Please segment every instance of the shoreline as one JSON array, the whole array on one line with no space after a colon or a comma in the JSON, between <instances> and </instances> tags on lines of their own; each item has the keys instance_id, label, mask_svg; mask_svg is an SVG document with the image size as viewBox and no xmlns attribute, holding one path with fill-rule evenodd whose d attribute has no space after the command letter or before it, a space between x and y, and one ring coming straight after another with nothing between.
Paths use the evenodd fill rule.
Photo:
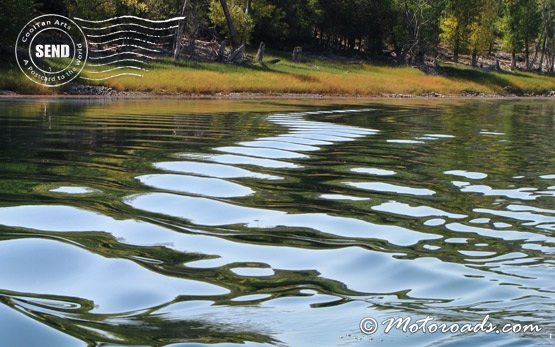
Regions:
<instances>
[{"instance_id":1,"label":"shoreline","mask_svg":"<svg viewBox=\"0 0 555 347\"><path fill-rule=\"evenodd\" d=\"M0 99L92 99L109 99L113 100L122 99L153 99L196 100L283 100L288 99L311 100L424 100L482 100L486 101L497 100L534 100L555 101L555 96L551 95L445 95L441 94L433 95L399 95L393 94L371 95L355 95L329 94L325 95L319 94L285 93L239 93L193 94L184 93L176 94L162 94L143 92L119 92L112 94L22 94L9 92L11 93L0 93Z\"/></svg>"}]
</instances>

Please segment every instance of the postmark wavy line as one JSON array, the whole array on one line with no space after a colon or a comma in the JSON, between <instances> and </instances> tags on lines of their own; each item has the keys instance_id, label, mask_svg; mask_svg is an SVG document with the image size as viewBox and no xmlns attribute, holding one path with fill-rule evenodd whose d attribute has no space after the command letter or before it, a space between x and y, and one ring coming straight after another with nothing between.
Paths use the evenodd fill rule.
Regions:
<instances>
[{"instance_id":1,"label":"postmark wavy line","mask_svg":"<svg viewBox=\"0 0 555 347\"><path fill-rule=\"evenodd\" d=\"M155 58L145 54L134 52L120 52L109 55L98 57L93 57L89 56L89 59L92 60L98 60L105 59L120 55L129 54L144 57L148 59L154 60Z\"/></svg>"},{"instance_id":2,"label":"postmark wavy line","mask_svg":"<svg viewBox=\"0 0 555 347\"><path fill-rule=\"evenodd\" d=\"M127 58L129 59L124 59L116 60L111 62L103 63L88 63L87 66L104 66L118 64L124 62L132 62L137 63L146 64L146 62L138 59Z\"/></svg>"},{"instance_id":3,"label":"postmark wavy line","mask_svg":"<svg viewBox=\"0 0 555 347\"><path fill-rule=\"evenodd\" d=\"M96 74L106 73L109 72L122 69L131 69L140 70L148 72L148 70L143 68L129 65L127 66L121 66L105 70L101 71L86 71L87 73Z\"/></svg>"},{"instance_id":4,"label":"postmark wavy line","mask_svg":"<svg viewBox=\"0 0 555 347\"><path fill-rule=\"evenodd\" d=\"M165 35L156 35L145 33L139 31L133 30L119 30L121 31L111 32L112 33L94 35L86 34L87 38L99 38L117 35L124 34L132 34L143 35L148 37L159 38L168 38L176 35L176 33L173 33Z\"/></svg>"},{"instance_id":5,"label":"postmark wavy line","mask_svg":"<svg viewBox=\"0 0 555 347\"><path fill-rule=\"evenodd\" d=\"M167 23L182 20L186 18L187 17L180 16L182 17L175 17L163 20L152 20L140 17L129 15L125 15L121 16L118 16L102 20L89 20L76 17L73 17L73 19L83 22L90 23L104 23L116 20L123 19L132 19L145 21L151 23Z\"/></svg>"},{"instance_id":6,"label":"postmark wavy line","mask_svg":"<svg viewBox=\"0 0 555 347\"><path fill-rule=\"evenodd\" d=\"M100 81L109 79L117 77L126 76L140 77L144 77L144 76L140 74L130 73L119 73L121 74L117 74L109 76L102 78L93 78L81 77L81 79L89 80L94 81Z\"/></svg>"},{"instance_id":7,"label":"postmark wavy line","mask_svg":"<svg viewBox=\"0 0 555 347\"><path fill-rule=\"evenodd\" d=\"M166 30L175 29L179 27L178 25L165 27L151 27L135 23L117 23L119 24L108 25L110 26L98 27L93 27L81 26L82 29L97 31L109 29L120 26L131 26L138 27L150 30L161 31Z\"/></svg>"},{"instance_id":8,"label":"postmark wavy line","mask_svg":"<svg viewBox=\"0 0 555 347\"><path fill-rule=\"evenodd\" d=\"M152 52L160 53L162 51L158 50L144 47L138 45L128 44L120 44L122 45L118 45L102 49L90 49L90 52L96 52L94 53L100 52L104 52L112 50L118 48L128 47L140 49Z\"/></svg>"},{"instance_id":9,"label":"postmark wavy line","mask_svg":"<svg viewBox=\"0 0 555 347\"><path fill-rule=\"evenodd\" d=\"M87 42L91 45L103 45L118 41L130 40L131 41L137 41L148 44L158 46L163 46L163 44L159 43L152 42L150 41L132 37L120 37L122 38L117 38L102 42L97 42L89 41Z\"/></svg>"}]
</instances>

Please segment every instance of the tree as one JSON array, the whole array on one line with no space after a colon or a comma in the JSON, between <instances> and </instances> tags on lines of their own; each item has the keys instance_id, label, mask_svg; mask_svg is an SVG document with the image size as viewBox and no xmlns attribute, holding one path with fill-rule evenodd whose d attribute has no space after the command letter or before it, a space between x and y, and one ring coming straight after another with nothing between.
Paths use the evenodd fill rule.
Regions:
<instances>
[{"instance_id":1,"label":"tree","mask_svg":"<svg viewBox=\"0 0 555 347\"><path fill-rule=\"evenodd\" d=\"M350 51L357 49L368 53L381 55L386 44L394 18L393 7L391 1L359 0L320 0L317 4L320 8L320 13L315 32L320 45L326 48L335 50Z\"/></svg>"},{"instance_id":2,"label":"tree","mask_svg":"<svg viewBox=\"0 0 555 347\"><path fill-rule=\"evenodd\" d=\"M549 34L549 29L552 24L552 20L553 16L552 16L555 6L555 0L542 0L541 3L542 32L540 41L541 43L541 53L539 65L539 70L543 71L544 59L547 51L547 47Z\"/></svg>"},{"instance_id":3,"label":"tree","mask_svg":"<svg viewBox=\"0 0 555 347\"><path fill-rule=\"evenodd\" d=\"M163 18L169 15L174 15L177 11L177 0L162 2L155 0L113 0L109 1L103 0L65 0L65 4L69 15L89 19L105 19L112 16L129 15L152 18L160 17Z\"/></svg>"},{"instance_id":4,"label":"tree","mask_svg":"<svg viewBox=\"0 0 555 347\"><path fill-rule=\"evenodd\" d=\"M181 44L183 29L184 25L182 20L178 26L178 28L175 39L174 58L176 60L178 60L181 52ZM184 16L188 3L189 0L183 0L182 7L180 13L181 16Z\"/></svg>"},{"instance_id":5,"label":"tree","mask_svg":"<svg viewBox=\"0 0 555 347\"><path fill-rule=\"evenodd\" d=\"M111 2L100 0L65 0L68 11L69 17L78 17L82 18L95 20L99 20L111 17L116 15L116 6Z\"/></svg>"},{"instance_id":6,"label":"tree","mask_svg":"<svg viewBox=\"0 0 555 347\"><path fill-rule=\"evenodd\" d=\"M13 45L19 32L28 21L32 19L35 5L33 0L0 0L0 7L3 11L0 11L0 44L6 44Z\"/></svg>"},{"instance_id":7,"label":"tree","mask_svg":"<svg viewBox=\"0 0 555 347\"><path fill-rule=\"evenodd\" d=\"M440 36L443 42L449 46L453 52L453 60L458 63L459 54L467 50L471 31L471 27L479 13L481 0L448 0L446 8L446 13L441 22L441 28L442 32Z\"/></svg>"},{"instance_id":8,"label":"tree","mask_svg":"<svg viewBox=\"0 0 555 347\"><path fill-rule=\"evenodd\" d=\"M553 72L555 61L555 0L541 0L542 24L542 41L541 54L539 68L542 69L545 61L546 69Z\"/></svg>"},{"instance_id":9,"label":"tree","mask_svg":"<svg viewBox=\"0 0 555 347\"><path fill-rule=\"evenodd\" d=\"M511 69L516 69L516 54L521 52L524 48L525 54L526 69L530 69L529 50L530 43L537 37L539 30L540 18L537 0L504 0L504 15L501 23L501 27L503 34L503 48L511 52L512 58Z\"/></svg>"},{"instance_id":10,"label":"tree","mask_svg":"<svg viewBox=\"0 0 555 347\"><path fill-rule=\"evenodd\" d=\"M423 64L425 54L435 49L438 43L440 30L439 23L439 16L444 7L444 2L435 0L397 0L395 3L395 11L397 20L393 28L393 35L392 37L396 53L400 58L400 62L409 63L414 63L417 61Z\"/></svg>"},{"instance_id":11,"label":"tree","mask_svg":"<svg viewBox=\"0 0 555 347\"><path fill-rule=\"evenodd\" d=\"M472 57L472 61L471 62L472 66L477 66L479 56L482 56L488 53L490 47L493 43L495 39L495 33L496 25L501 7L499 0L481 0L479 6L480 10L474 22L470 26L469 46Z\"/></svg>"},{"instance_id":12,"label":"tree","mask_svg":"<svg viewBox=\"0 0 555 347\"><path fill-rule=\"evenodd\" d=\"M282 48L289 48L295 45L314 42L315 34L319 16L322 11L318 0L307 0L303 1L295 0L230 0L227 5L241 41L246 42L251 39L256 42L262 41L270 45ZM210 15L211 21L219 27L225 29L227 24L220 4L211 8ZM212 4L218 1L212 0Z\"/></svg>"},{"instance_id":13,"label":"tree","mask_svg":"<svg viewBox=\"0 0 555 347\"><path fill-rule=\"evenodd\" d=\"M215 0L212 0L210 7L210 17L212 21L216 24L221 24L221 14L223 13L227 27L228 33L230 37L231 43L233 48L236 49L239 45L238 37L233 18L228 6L227 0L219 0L221 7L218 7ZM232 6L233 13L238 17L242 17L243 18L238 18L240 23L245 25L241 27L242 31L241 31L243 35L251 34L247 29L249 26L248 14L245 13L239 9L238 12L238 5L232 2ZM239 13L243 13L245 16L240 16Z\"/></svg>"}]
</instances>

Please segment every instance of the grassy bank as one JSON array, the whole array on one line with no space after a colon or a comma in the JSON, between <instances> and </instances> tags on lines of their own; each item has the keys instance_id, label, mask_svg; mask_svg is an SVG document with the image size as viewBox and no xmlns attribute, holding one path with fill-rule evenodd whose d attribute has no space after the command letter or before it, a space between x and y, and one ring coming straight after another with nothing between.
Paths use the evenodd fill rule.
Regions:
<instances>
[{"instance_id":1,"label":"grassy bank","mask_svg":"<svg viewBox=\"0 0 555 347\"><path fill-rule=\"evenodd\" d=\"M39 94L48 95L56 93L60 91L53 88L44 87L34 83L25 76L17 66L10 67L4 66L0 66L0 91L7 92L5 91L15 92L21 94Z\"/></svg>"},{"instance_id":2,"label":"grassy bank","mask_svg":"<svg viewBox=\"0 0 555 347\"><path fill-rule=\"evenodd\" d=\"M541 94L555 89L555 76L524 72L491 72L474 69L460 65L445 64L438 69L439 75L426 74L415 68L407 67L387 66L313 59L302 63L295 63L281 57L279 64L239 66L219 63L203 63L188 61L182 61L176 64L171 60L164 60L148 65L148 71L140 71L145 77L124 76L93 83L110 87L120 91L150 92L160 94L174 94L261 93L265 94L282 93L314 94L356 96L380 96L386 94L399 94L422 95L434 92L446 95L461 95L469 92L493 95L527 94ZM27 80L17 68L1 68L0 90L10 90L26 94L46 94L63 92L64 90L40 87ZM84 77L102 77L110 74L94 74L85 72ZM80 83L91 83L80 79ZM135 69L126 71L136 73Z\"/></svg>"}]
</instances>

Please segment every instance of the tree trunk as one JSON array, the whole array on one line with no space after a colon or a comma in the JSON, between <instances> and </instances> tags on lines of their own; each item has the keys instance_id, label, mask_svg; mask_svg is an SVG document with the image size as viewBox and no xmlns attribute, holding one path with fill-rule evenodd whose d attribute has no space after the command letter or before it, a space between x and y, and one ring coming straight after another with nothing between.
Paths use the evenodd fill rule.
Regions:
<instances>
[{"instance_id":1,"label":"tree trunk","mask_svg":"<svg viewBox=\"0 0 555 347\"><path fill-rule=\"evenodd\" d=\"M551 57L551 63L549 71L552 72L554 72L555 64L555 33L552 38L552 42Z\"/></svg>"},{"instance_id":2,"label":"tree trunk","mask_svg":"<svg viewBox=\"0 0 555 347\"><path fill-rule=\"evenodd\" d=\"M245 12L246 14L250 14L252 11L252 0L247 0Z\"/></svg>"},{"instance_id":3,"label":"tree trunk","mask_svg":"<svg viewBox=\"0 0 555 347\"><path fill-rule=\"evenodd\" d=\"M238 48L229 56L228 61L232 63L238 64L242 64L244 61L245 46L243 45L242 45Z\"/></svg>"},{"instance_id":4,"label":"tree trunk","mask_svg":"<svg viewBox=\"0 0 555 347\"><path fill-rule=\"evenodd\" d=\"M536 43L534 51L534 55L531 61L530 66L531 69L534 69L534 67L536 64L538 56L538 52L540 51L540 42L543 40L541 36L540 39L537 43L536 41Z\"/></svg>"},{"instance_id":5,"label":"tree trunk","mask_svg":"<svg viewBox=\"0 0 555 347\"><path fill-rule=\"evenodd\" d=\"M551 58L549 69L550 72L554 72L555 62L555 34L553 34L551 41L551 48L549 51Z\"/></svg>"},{"instance_id":6,"label":"tree trunk","mask_svg":"<svg viewBox=\"0 0 555 347\"><path fill-rule=\"evenodd\" d=\"M525 37L525 58L526 70L530 70L529 50L529 46L528 37Z\"/></svg>"},{"instance_id":7,"label":"tree trunk","mask_svg":"<svg viewBox=\"0 0 555 347\"><path fill-rule=\"evenodd\" d=\"M515 49L513 49L511 55L511 69L513 72L516 68L516 53Z\"/></svg>"},{"instance_id":8,"label":"tree trunk","mask_svg":"<svg viewBox=\"0 0 555 347\"><path fill-rule=\"evenodd\" d=\"M238 47L238 41L236 29L227 4L227 0L220 0L221 5L225 16L230 36L230 38L233 49L237 49Z\"/></svg>"},{"instance_id":9,"label":"tree trunk","mask_svg":"<svg viewBox=\"0 0 555 347\"><path fill-rule=\"evenodd\" d=\"M245 8L245 13L248 17L252 11L252 0L247 0ZM241 39L241 43L242 45L246 45L247 44L246 39L246 37L242 37Z\"/></svg>"},{"instance_id":10,"label":"tree trunk","mask_svg":"<svg viewBox=\"0 0 555 347\"><path fill-rule=\"evenodd\" d=\"M471 63L472 67L477 67L478 63L478 58L477 53L476 51L472 51L471 59Z\"/></svg>"},{"instance_id":11,"label":"tree trunk","mask_svg":"<svg viewBox=\"0 0 555 347\"><path fill-rule=\"evenodd\" d=\"M264 62L263 61L265 50L265 46L264 42L261 42L258 49L255 60L260 63Z\"/></svg>"},{"instance_id":12,"label":"tree trunk","mask_svg":"<svg viewBox=\"0 0 555 347\"><path fill-rule=\"evenodd\" d=\"M190 41L188 49L188 52L191 59L194 58L196 47L196 41L193 37Z\"/></svg>"},{"instance_id":13,"label":"tree trunk","mask_svg":"<svg viewBox=\"0 0 555 347\"><path fill-rule=\"evenodd\" d=\"M543 39L540 58L539 67L539 71L544 71L543 67L544 63L544 59L546 56L547 45L548 25L549 24L551 20L550 15L550 11L548 11L548 7L544 6L542 15L544 24L543 31Z\"/></svg>"},{"instance_id":14,"label":"tree trunk","mask_svg":"<svg viewBox=\"0 0 555 347\"><path fill-rule=\"evenodd\" d=\"M228 41L227 40L223 40L220 45L220 46L218 50L218 61L224 61L225 59L225 53L226 47L228 43Z\"/></svg>"},{"instance_id":15,"label":"tree trunk","mask_svg":"<svg viewBox=\"0 0 555 347\"><path fill-rule=\"evenodd\" d=\"M295 62L302 62L303 57L302 56L302 47L298 46L294 48L292 55L292 60Z\"/></svg>"},{"instance_id":16,"label":"tree trunk","mask_svg":"<svg viewBox=\"0 0 555 347\"><path fill-rule=\"evenodd\" d=\"M181 46L181 42L182 38L181 37L183 33L183 20L180 20L178 27L177 33L176 34L176 38L174 50L174 60L179 60L179 56L181 52L182 47ZM180 15L183 16L185 15L185 11L188 3L188 0L183 0L183 2L181 10Z\"/></svg>"},{"instance_id":17,"label":"tree trunk","mask_svg":"<svg viewBox=\"0 0 555 347\"><path fill-rule=\"evenodd\" d=\"M425 55L423 50L421 49L419 49L417 54L416 56L416 60L418 64L424 65L425 63Z\"/></svg>"},{"instance_id":18,"label":"tree trunk","mask_svg":"<svg viewBox=\"0 0 555 347\"><path fill-rule=\"evenodd\" d=\"M453 50L453 59L455 63L458 63L459 57L460 43L459 30L459 26L457 23L457 26L455 30L455 40Z\"/></svg>"},{"instance_id":19,"label":"tree trunk","mask_svg":"<svg viewBox=\"0 0 555 347\"><path fill-rule=\"evenodd\" d=\"M407 57L406 51L403 50L398 53L400 54L397 54L398 59L398 63L401 64L407 65L408 58Z\"/></svg>"},{"instance_id":20,"label":"tree trunk","mask_svg":"<svg viewBox=\"0 0 555 347\"><path fill-rule=\"evenodd\" d=\"M544 30L543 39L541 52L539 66L540 71L543 71L543 67L545 55L547 47L547 23L546 26L545 25Z\"/></svg>"}]
</instances>

